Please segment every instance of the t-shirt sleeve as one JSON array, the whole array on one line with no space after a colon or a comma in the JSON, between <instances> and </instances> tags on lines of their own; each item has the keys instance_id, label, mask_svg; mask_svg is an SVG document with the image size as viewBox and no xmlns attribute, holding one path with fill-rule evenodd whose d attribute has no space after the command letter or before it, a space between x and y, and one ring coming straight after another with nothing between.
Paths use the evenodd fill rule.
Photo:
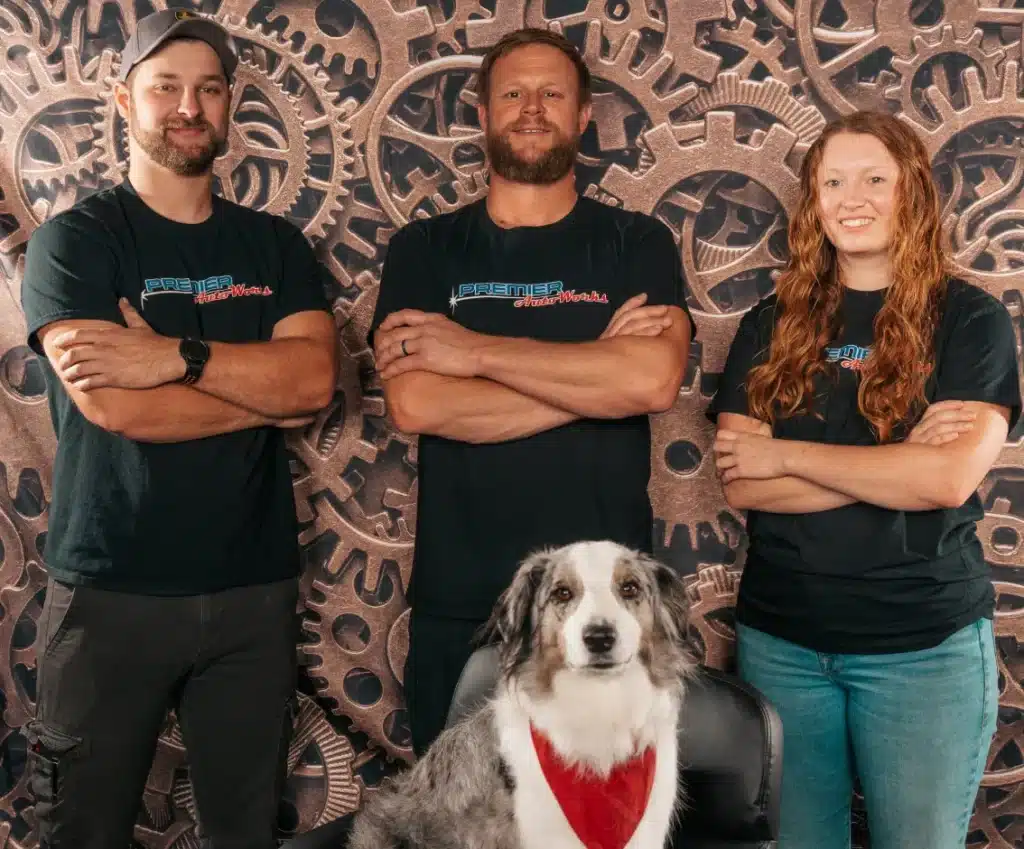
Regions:
<instances>
[{"instance_id":1,"label":"t-shirt sleeve","mask_svg":"<svg viewBox=\"0 0 1024 849\"><path fill-rule=\"evenodd\" d=\"M985 402L1009 408L1011 431L1019 420L1021 411L1020 369L1011 317L1001 302L986 294L961 310L949 338L940 353L934 401L952 400Z\"/></svg>"},{"instance_id":2,"label":"t-shirt sleeve","mask_svg":"<svg viewBox=\"0 0 1024 849\"><path fill-rule=\"evenodd\" d=\"M437 310L430 281L429 244L420 222L413 222L394 233L389 241L382 269L377 302L367 337L368 346L372 349L375 331L389 314L404 309L414 309L431 312Z\"/></svg>"},{"instance_id":3,"label":"t-shirt sleeve","mask_svg":"<svg viewBox=\"0 0 1024 849\"><path fill-rule=\"evenodd\" d=\"M123 325L124 320L119 309L117 283L119 267L105 231L89 219L80 215L66 213L45 223L34 232L28 242L21 297L28 333L27 342L38 355L44 355L37 331L54 322L69 320L104 320Z\"/></svg>"},{"instance_id":4,"label":"t-shirt sleeve","mask_svg":"<svg viewBox=\"0 0 1024 849\"><path fill-rule=\"evenodd\" d=\"M751 368L762 363L767 358L768 346L762 344L759 331L760 307L754 307L744 315L731 344L724 369L719 379L717 391L706 411L706 415L712 422L716 422L719 413L730 413L748 416L747 391L747 377Z\"/></svg>"},{"instance_id":5,"label":"t-shirt sleeve","mask_svg":"<svg viewBox=\"0 0 1024 849\"><path fill-rule=\"evenodd\" d=\"M614 306L615 310L630 298L642 293L648 294L646 305L668 305L681 307L690 322L691 339L696 338L696 327L685 300L685 287L679 250L668 228L659 221L645 217L645 221L649 226L627 247L626 278L622 296Z\"/></svg>"},{"instance_id":6,"label":"t-shirt sleeve","mask_svg":"<svg viewBox=\"0 0 1024 849\"><path fill-rule=\"evenodd\" d=\"M320 311L331 312L331 305L327 293L330 286L329 272L317 258L311 245L299 228L284 219L280 219L276 222L278 237L281 241L282 277L278 288L275 321L279 321L293 314L306 311Z\"/></svg>"}]
</instances>

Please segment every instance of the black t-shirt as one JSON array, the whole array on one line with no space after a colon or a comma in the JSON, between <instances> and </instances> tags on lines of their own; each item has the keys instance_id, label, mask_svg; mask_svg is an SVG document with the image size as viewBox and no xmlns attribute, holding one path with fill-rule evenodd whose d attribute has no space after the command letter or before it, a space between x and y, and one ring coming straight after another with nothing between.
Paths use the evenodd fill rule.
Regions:
<instances>
[{"instance_id":1,"label":"black t-shirt","mask_svg":"<svg viewBox=\"0 0 1024 849\"><path fill-rule=\"evenodd\" d=\"M646 415L619 419L582 419L529 437L493 444L471 444L428 435L420 438L418 522L411 594L417 608L439 615L484 619L521 561L530 551L586 539L608 539L649 552L652 546L652 511L647 491L650 469L650 426ZM549 226L502 229L491 220L484 201L402 228L390 241L369 339L385 316L404 307L445 314L463 326L486 334L562 342L597 340L617 308L636 293L647 292L649 304L685 306L679 253L667 228L651 217L613 208L581 196L568 216Z\"/></svg>"},{"instance_id":2,"label":"black t-shirt","mask_svg":"<svg viewBox=\"0 0 1024 849\"><path fill-rule=\"evenodd\" d=\"M172 222L153 211L126 185L95 194L43 224L29 241L22 296L31 346L40 355L58 445L54 465L54 489L45 554L51 576L70 583L152 595L194 594L283 579L298 574L297 525L289 466L282 430L268 426L178 443L140 443L101 429L83 417L47 361L36 334L45 324L68 319L99 319L124 324L117 301L124 296L158 334L233 343L270 340L276 321L299 311L328 309L322 270L302 232L283 219L215 198L213 215L200 225Z\"/></svg>"},{"instance_id":3,"label":"black t-shirt","mask_svg":"<svg viewBox=\"0 0 1024 849\"><path fill-rule=\"evenodd\" d=\"M976 619L993 613L994 595L975 524L985 514L976 493L961 508L903 512L860 502L828 511L789 515L750 510L747 522L750 543L735 613L739 622L818 651L867 654L918 650L931 647ZM949 282L936 342L936 366L925 389L929 404L944 400L982 401L1011 408L1011 429L1022 410L1014 333L1007 309L987 292L955 278ZM835 382L823 380L815 408L825 420L808 414L775 421L773 435L777 438L845 445L877 445L877 440L857 407L858 364L868 356L873 343L873 321L884 300L884 292L843 291L843 336L825 350L826 359L836 363ZM749 368L766 360L776 318L776 297L772 294L744 316L733 343L709 417L725 412L747 415L746 380Z\"/></svg>"}]
</instances>

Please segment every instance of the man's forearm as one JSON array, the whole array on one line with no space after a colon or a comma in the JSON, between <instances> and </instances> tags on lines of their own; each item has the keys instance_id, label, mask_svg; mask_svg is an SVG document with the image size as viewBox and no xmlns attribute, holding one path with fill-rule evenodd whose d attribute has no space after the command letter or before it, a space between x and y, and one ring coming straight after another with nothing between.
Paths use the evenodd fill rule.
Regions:
<instances>
[{"instance_id":1,"label":"man's forearm","mask_svg":"<svg viewBox=\"0 0 1024 849\"><path fill-rule=\"evenodd\" d=\"M848 446L795 441L788 443L784 466L788 474L837 491L857 500L894 510L923 511L953 506L954 475L950 467L948 454L939 447L924 444L896 443L877 446Z\"/></svg>"},{"instance_id":2,"label":"man's forearm","mask_svg":"<svg viewBox=\"0 0 1024 849\"><path fill-rule=\"evenodd\" d=\"M211 355L200 379L193 387L201 392L269 417L288 417L317 412L330 403L335 387L335 366L330 354L320 342L301 338L284 338L258 343L210 343Z\"/></svg>"},{"instance_id":3,"label":"man's forearm","mask_svg":"<svg viewBox=\"0 0 1024 849\"><path fill-rule=\"evenodd\" d=\"M399 429L410 433L429 434L470 443L497 443L525 437L565 424L579 418L576 414L557 408L492 381L480 378L461 378L441 376L426 372L411 372L391 379L385 389L392 418Z\"/></svg>"},{"instance_id":4,"label":"man's forearm","mask_svg":"<svg viewBox=\"0 0 1024 849\"><path fill-rule=\"evenodd\" d=\"M801 478L789 476L762 480L754 479L738 479L723 487L727 502L735 509L788 514L822 512L855 503L857 499Z\"/></svg>"},{"instance_id":5,"label":"man's forearm","mask_svg":"<svg viewBox=\"0 0 1024 849\"><path fill-rule=\"evenodd\" d=\"M582 417L601 418L617 418L666 410L674 403L685 367L685 360L675 351L676 343L668 338L618 337L582 343L555 343L532 340L494 337L493 342L480 350L480 375L552 406L572 412Z\"/></svg>"},{"instance_id":6,"label":"man's forearm","mask_svg":"<svg viewBox=\"0 0 1024 849\"><path fill-rule=\"evenodd\" d=\"M274 423L271 419L187 386L166 385L151 389L139 390L108 389L98 391L113 394L103 401L110 429L122 436L140 442L168 443L180 442L228 433Z\"/></svg>"}]
</instances>

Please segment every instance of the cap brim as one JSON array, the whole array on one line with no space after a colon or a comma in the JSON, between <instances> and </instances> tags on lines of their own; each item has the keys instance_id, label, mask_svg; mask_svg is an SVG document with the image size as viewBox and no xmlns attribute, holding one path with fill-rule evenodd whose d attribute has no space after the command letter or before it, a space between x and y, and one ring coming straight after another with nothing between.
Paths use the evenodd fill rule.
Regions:
<instances>
[{"instance_id":1,"label":"cap brim","mask_svg":"<svg viewBox=\"0 0 1024 849\"><path fill-rule=\"evenodd\" d=\"M237 56L230 46L227 34L216 24L201 18L187 18L174 24L158 39L128 65L120 69L119 77L123 82L134 67L148 58L171 40L183 38L190 38L202 41L217 53L226 77L230 82L237 66Z\"/></svg>"}]
</instances>

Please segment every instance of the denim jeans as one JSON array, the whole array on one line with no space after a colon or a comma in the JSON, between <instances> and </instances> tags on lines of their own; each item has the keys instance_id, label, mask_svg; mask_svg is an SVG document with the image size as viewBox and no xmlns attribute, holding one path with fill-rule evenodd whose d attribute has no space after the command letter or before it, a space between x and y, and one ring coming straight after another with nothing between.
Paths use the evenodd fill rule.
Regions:
<instances>
[{"instance_id":1,"label":"denim jeans","mask_svg":"<svg viewBox=\"0 0 1024 849\"><path fill-rule=\"evenodd\" d=\"M737 657L740 676L763 693L777 707L783 723L784 739L780 849L848 849L851 844L851 805L854 777L859 778L866 805L872 849L963 849L969 821L997 721L998 689L992 621L981 618L930 650L874 655L823 654L737 624Z\"/></svg>"}]
</instances>

